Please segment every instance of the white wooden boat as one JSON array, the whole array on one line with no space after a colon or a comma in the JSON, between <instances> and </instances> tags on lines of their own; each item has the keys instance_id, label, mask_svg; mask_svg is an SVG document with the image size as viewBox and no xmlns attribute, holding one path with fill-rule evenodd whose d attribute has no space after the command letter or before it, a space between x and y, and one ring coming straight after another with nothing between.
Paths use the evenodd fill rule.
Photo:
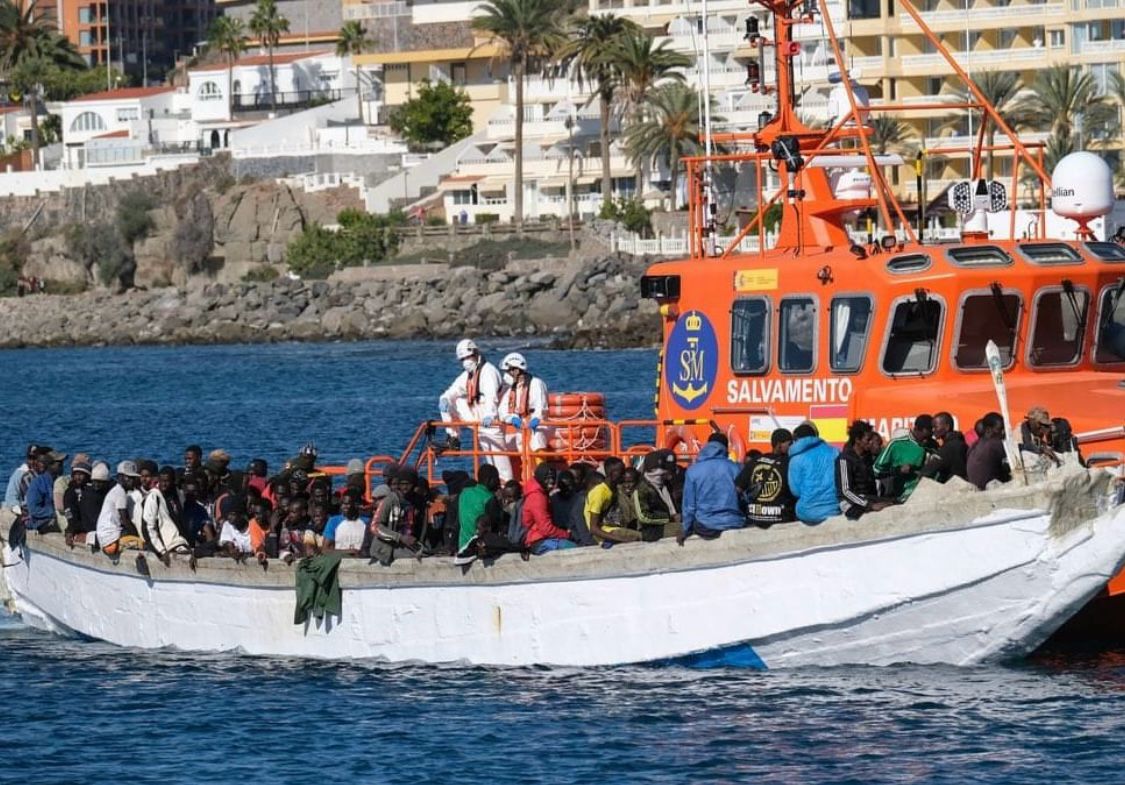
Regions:
<instances>
[{"instance_id":1,"label":"white wooden boat","mask_svg":"<svg viewBox=\"0 0 1125 785\"><path fill-rule=\"evenodd\" d=\"M730 532L714 543L691 540L681 549L673 541L561 552L522 562L514 556L462 570L443 558L400 561L387 568L354 558L342 564L343 616L295 626L294 568L275 561L267 569L222 558L202 559L194 573L183 558L166 567L150 556L151 577L138 575L131 555L116 564L100 554L66 547L60 535L31 536L21 554L4 547L9 607L31 625L130 647L332 659L582 666L639 663L736 664L764 667L912 662L968 664L1015 658L1030 652L1102 588L1125 561L1125 506L1111 507L1107 472L1074 470L1028 488L1011 486L985 493L922 484L909 504L851 522L839 517L814 528L798 524Z\"/></svg>"}]
</instances>

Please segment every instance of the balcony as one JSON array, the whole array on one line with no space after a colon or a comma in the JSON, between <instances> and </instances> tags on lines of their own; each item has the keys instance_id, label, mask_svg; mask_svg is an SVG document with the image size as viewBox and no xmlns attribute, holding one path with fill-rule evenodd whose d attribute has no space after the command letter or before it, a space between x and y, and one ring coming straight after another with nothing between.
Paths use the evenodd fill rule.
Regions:
<instances>
[{"instance_id":1,"label":"balcony","mask_svg":"<svg viewBox=\"0 0 1125 785\"><path fill-rule=\"evenodd\" d=\"M382 19L400 16L411 17L411 8L406 2L393 1L389 2L356 3L344 4L342 9L343 19L347 21L359 21L373 19Z\"/></svg>"},{"instance_id":2,"label":"balcony","mask_svg":"<svg viewBox=\"0 0 1125 785\"><path fill-rule=\"evenodd\" d=\"M319 106L355 96L355 89L335 90L307 90L275 93L272 102L267 87L266 91L259 93L245 93L235 94L232 98L232 109L237 112L258 111L272 111L276 105L276 110L292 111Z\"/></svg>"},{"instance_id":3,"label":"balcony","mask_svg":"<svg viewBox=\"0 0 1125 785\"><path fill-rule=\"evenodd\" d=\"M1109 39L1098 41L1088 41L1084 42L1078 46L1078 55L1084 55L1105 54L1125 52L1125 39Z\"/></svg>"},{"instance_id":4,"label":"balcony","mask_svg":"<svg viewBox=\"0 0 1125 785\"><path fill-rule=\"evenodd\" d=\"M719 52L732 51L747 45L744 33L737 31L711 31L708 36L707 41L712 52ZM656 37L656 44L666 40L671 47L679 51L688 52L703 52L704 37L702 33L684 33L667 36Z\"/></svg>"},{"instance_id":5,"label":"balcony","mask_svg":"<svg viewBox=\"0 0 1125 785\"><path fill-rule=\"evenodd\" d=\"M953 10L923 12L925 23L933 29L940 30L952 28L963 29L970 20L974 29L986 27L1009 26L1013 27L1042 25L1046 19L1063 16L1066 12L1065 2L990 7L979 7L975 6L967 11L959 9ZM899 18L900 24L913 29L917 27L912 17L906 13L900 13Z\"/></svg>"},{"instance_id":6,"label":"balcony","mask_svg":"<svg viewBox=\"0 0 1125 785\"><path fill-rule=\"evenodd\" d=\"M975 51L968 53L962 51L952 53L957 63L964 68L990 65L1001 66L1015 64L1044 64L1048 56L1048 49L1041 47L1027 47L1021 48ZM900 61L904 70L935 69L950 70L943 55L938 53L901 56Z\"/></svg>"},{"instance_id":7,"label":"balcony","mask_svg":"<svg viewBox=\"0 0 1125 785\"><path fill-rule=\"evenodd\" d=\"M940 153L943 149L960 148L973 148L977 142L975 133L972 137L964 135L954 135L935 137L925 137L924 144L928 153ZM1018 134L1020 141L1025 144L1045 142L1049 138L1050 134L1046 132L1029 132ZM998 130L995 143L999 145L1007 143L1007 136Z\"/></svg>"}]
</instances>

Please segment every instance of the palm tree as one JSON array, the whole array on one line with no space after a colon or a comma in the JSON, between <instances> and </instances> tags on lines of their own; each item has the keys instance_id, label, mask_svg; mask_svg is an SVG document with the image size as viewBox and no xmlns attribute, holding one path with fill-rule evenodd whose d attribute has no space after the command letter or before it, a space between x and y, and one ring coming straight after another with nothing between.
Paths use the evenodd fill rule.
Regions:
<instances>
[{"instance_id":1,"label":"palm tree","mask_svg":"<svg viewBox=\"0 0 1125 785\"><path fill-rule=\"evenodd\" d=\"M274 51L279 44L281 34L289 31L289 20L280 13L274 0L257 0L257 4L249 22L249 29L258 39L262 46L267 49L269 65L271 96L271 109L276 112L276 86L274 62Z\"/></svg>"},{"instance_id":2,"label":"palm tree","mask_svg":"<svg viewBox=\"0 0 1125 785\"><path fill-rule=\"evenodd\" d=\"M477 8L478 15L472 19L472 28L487 38L487 42L499 46L508 61L516 92L515 113L515 222L521 227L523 222L523 159L524 81L527 71L549 53L561 51L564 34L564 19L567 8L561 0L490 0Z\"/></svg>"},{"instance_id":3,"label":"palm tree","mask_svg":"<svg viewBox=\"0 0 1125 785\"><path fill-rule=\"evenodd\" d=\"M348 21L341 28L336 50L337 55L356 57L371 48L373 42L360 22L356 21ZM355 73L358 115L361 125L364 123L360 68L358 63L353 59L355 66Z\"/></svg>"},{"instance_id":4,"label":"palm tree","mask_svg":"<svg viewBox=\"0 0 1125 785\"><path fill-rule=\"evenodd\" d=\"M625 135L626 149L634 161L643 161L651 165L662 162L667 166L671 179L671 198L673 209L678 209L680 161L686 156L699 154L703 148L699 124L701 97L699 92L679 82L669 82L649 94L644 118L630 125Z\"/></svg>"},{"instance_id":5,"label":"palm tree","mask_svg":"<svg viewBox=\"0 0 1125 785\"><path fill-rule=\"evenodd\" d=\"M634 21L611 14L585 17L577 21L570 34L570 39L561 52L559 59L565 65L573 63L575 76L580 87L587 83L592 89L591 101L596 95L600 111L600 144L602 164L602 201L610 199L612 194L612 181L611 162L609 157L611 112L615 94L620 84L616 64L608 54L621 37L627 34L638 34L642 31Z\"/></svg>"},{"instance_id":6,"label":"palm tree","mask_svg":"<svg viewBox=\"0 0 1125 785\"><path fill-rule=\"evenodd\" d=\"M1091 73L1083 71L1076 67L1057 65L1038 71L1030 92L1015 108L1025 126L1048 132L1062 140L1070 141L1076 127L1095 128L1115 124L1117 110L1104 96L1100 95L1097 83Z\"/></svg>"},{"instance_id":7,"label":"palm tree","mask_svg":"<svg viewBox=\"0 0 1125 785\"><path fill-rule=\"evenodd\" d=\"M884 155L891 152L901 153L909 149L908 141L916 135L913 128L900 119L886 114L873 114L869 118L867 124L870 129L867 134L869 143L873 146L875 154Z\"/></svg>"},{"instance_id":8,"label":"palm tree","mask_svg":"<svg viewBox=\"0 0 1125 785\"><path fill-rule=\"evenodd\" d=\"M628 31L607 47L607 56L614 64L623 100L622 111L631 117L632 124L644 121L648 96L661 82L671 79L683 81L684 76L678 69L689 67L693 61L685 55L670 49L667 40L655 46L653 38L646 33ZM636 195L640 196L644 180L643 157L635 159ZM608 155L609 150L603 150L603 155Z\"/></svg>"},{"instance_id":9,"label":"palm tree","mask_svg":"<svg viewBox=\"0 0 1125 785\"><path fill-rule=\"evenodd\" d=\"M42 83L53 67L81 69L86 65L70 41L58 33L55 23L38 11L34 0L0 0L0 73L22 92L29 107L33 164L38 166L40 141L38 115Z\"/></svg>"},{"instance_id":10,"label":"palm tree","mask_svg":"<svg viewBox=\"0 0 1125 785\"><path fill-rule=\"evenodd\" d=\"M215 18L208 33L208 41L212 50L218 53L226 59L228 66L227 96L228 100L228 117L233 115L233 94L234 90L233 73L233 66L246 47L247 43L245 32L245 25L242 19L223 15Z\"/></svg>"},{"instance_id":11,"label":"palm tree","mask_svg":"<svg viewBox=\"0 0 1125 785\"><path fill-rule=\"evenodd\" d=\"M1018 72L990 71L981 73L974 81L978 89L986 100L996 111L1005 124L1014 129L1021 123L1016 110L1019 95L1023 89ZM984 125L986 145L990 148L994 147L997 128L990 115L985 113L981 121ZM986 177L993 180L995 174L993 150L989 149L986 156Z\"/></svg>"}]
</instances>

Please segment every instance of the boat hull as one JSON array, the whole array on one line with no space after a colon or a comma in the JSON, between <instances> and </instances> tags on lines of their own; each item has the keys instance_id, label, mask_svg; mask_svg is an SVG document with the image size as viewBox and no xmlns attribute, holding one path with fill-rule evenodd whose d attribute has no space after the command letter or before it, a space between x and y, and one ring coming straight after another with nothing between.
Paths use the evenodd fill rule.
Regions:
<instances>
[{"instance_id":1,"label":"boat hull","mask_svg":"<svg viewBox=\"0 0 1125 785\"><path fill-rule=\"evenodd\" d=\"M151 578L138 575L129 557L117 565L100 555L65 548L56 537L33 538L22 559L8 551L5 574L15 608L29 623L56 631L70 631L123 646L331 659L369 659L521 666L536 664L582 666L659 662L787 667L910 662L970 664L1028 654L1101 589L1125 559L1125 507L1099 513L1068 508L1069 520L1060 520L1058 502L1040 494L1038 507L1006 506L1003 500L960 524L873 516L857 524L836 518L817 528L797 526L726 533L718 542L636 544L607 551L580 549L521 562L509 557L463 571L442 559L396 564L389 569L350 559L341 569L342 617L294 625L293 569L276 563L269 570L224 559L203 560L196 574L180 563L166 568L150 557Z\"/></svg>"}]
</instances>

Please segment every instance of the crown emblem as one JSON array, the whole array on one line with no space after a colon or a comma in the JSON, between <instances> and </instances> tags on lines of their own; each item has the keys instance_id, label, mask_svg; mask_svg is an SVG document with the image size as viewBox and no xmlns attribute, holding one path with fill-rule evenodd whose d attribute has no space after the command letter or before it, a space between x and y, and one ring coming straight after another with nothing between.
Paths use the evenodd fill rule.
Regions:
<instances>
[{"instance_id":1,"label":"crown emblem","mask_svg":"<svg viewBox=\"0 0 1125 785\"><path fill-rule=\"evenodd\" d=\"M687 331L698 331L702 329L702 319L698 314L693 312L687 316L685 324Z\"/></svg>"}]
</instances>

